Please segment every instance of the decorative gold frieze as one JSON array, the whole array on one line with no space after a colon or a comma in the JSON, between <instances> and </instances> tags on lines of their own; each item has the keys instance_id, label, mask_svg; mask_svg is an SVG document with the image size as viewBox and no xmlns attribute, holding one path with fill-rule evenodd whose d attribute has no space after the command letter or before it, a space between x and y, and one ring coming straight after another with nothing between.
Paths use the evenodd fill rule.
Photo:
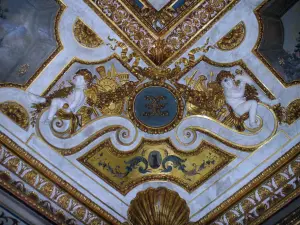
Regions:
<instances>
[{"instance_id":1,"label":"decorative gold frieze","mask_svg":"<svg viewBox=\"0 0 300 225\"><path fill-rule=\"evenodd\" d=\"M103 220L98 217L93 213L86 208L64 191L60 189L57 185L49 180L45 177L40 174L30 166L24 162L17 156L12 153L7 149L3 146L0 146L0 164L6 168L12 173L13 173L17 176L22 180L28 184L55 203L60 207L67 211L77 219L84 223L89 220L93 218L93 222L100 225ZM69 210L69 204L77 205L77 208L74 210ZM83 210L84 214L82 216L79 212L79 210ZM85 214L89 214L89 218L85 218ZM34 198L38 200L38 196Z\"/></svg>"},{"instance_id":2,"label":"decorative gold frieze","mask_svg":"<svg viewBox=\"0 0 300 225\"><path fill-rule=\"evenodd\" d=\"M195 223L200 225L209 224L217 225L218 224L234 224L238 223L255 225L260 224L269 217L278 211L282 207L300 194L300 184L299 180L300 172L300 157L299 153L300 149L300 145L299 143L295 146L283 156L265 170L231 197L214 209L204 217Z\"/></svg>"},{"instance_id":3,"label":"decorative gold frieze","mask_svg":"<svg viewBox=\"0 0 300 225\"><path fill-rule=\"evenodd\" d=\"M196 150L186 152L180 151L175 148L169 140L163 141L145 141L137 148L127 153L117 150L108 139L78 159L81 163L87 167L124 195L141 183L151 180L167 180L176 183L189 192L193 191L206 180L234 159L234 156L204 141Z\"/></svg>"},{"instance_id":4,"label":"decorative gold frieze","mask_svg":"<svg viewBox=\"0 0 300 225\"><path fill-rule=\"evenodd\" d=\"M0 140L1 146L0 151L6 154L0 154L1 157L5 157L5 163L2 158L0 164L7 168L12 173L17 176L29 185L31 186L45 196L52 199L59 206L84 223L87 223L87 218L90 218L90 224L98 224L100 225L110 223L115 225L121 225L121 223L115 218L93 202L64 180L50 170L17 145L10 139L2 133L0 131ZM7 179L7 175L0 174L0 185L10 190L10 186L5 183ZM24 168L21 173L19 168ZM17 195L21 193L15 192L13 193ZM38 208L37 204L32 207Z\"/></svg>"},{"instance_id":5,"label":"decorative gold frieze","mask_svg":"<svg viewBox=\"0 0 300 225\"><path fill-rule=\"evenodd\" d=\"M15 102L9 101L1 103L0 104L0 111L12 120L21 127L26 130L28 130L29 126L29 115L25 108L21 105Z\"/></svg>"},{"instance_id":6,"label":"decorative gold frieze","mask_svg":"<svg viewBox=\"0 0 300 225\"><path fill-rule=\"evenodd\" d=\"M238 24L230 31L216 43L216 46L220 49L225 51L229 51L239 47L244 40L245 39L246 31L245 23L243 21Z\"/></svg>"},{"instance_id":7,"label":"decorative gold frieze","mask_svg":"<svg viewBox=\"0 0 300 225\"><path fill-rule=\"evenodd\" d=\"M74 36L78 43L85 47L92 48L96 48L103 44L104 44L103 40L89 27L80 19L78 18L75 23L73 27L73 32Z\"/></svg>"},{"instance_id":8,"label":"decorative gold frieze","mask_svg":"<svg viewBox=\"0 0 300 225\"><path fill-rule=\"evenodd\" d=\"M143 23L134 17L128 9L128 8L116 0L108 1L84 0L105 22L109 24L114 31L131 47L137 52L138 52L146 63L152 66L166 66L172 63L174 59L180 55L193 44L218 20L236 4L240 0L230 0L212 1L208 0L202 1L181 21L168 30L170 31L162 36L157 36L150 31Z\"/></svg>"},{"instance_id":9,"label":"decorative gold frieze","mask_svg":"<svg viewBox=\"0 0 300 225\"><path fill-rule=\"evenodd\" d=\"M27 189L27 185L23 182L13 178L10 172L6 171L0 170L0 186L10 193L23 201L28 205L36 210L43 215L56 224L66 224L69 222L77 222L73 217L69 217L69 215L61 210L61 208L51 202L51 201L40 198L37 192L32 192Z\"/></svg>"},{"instance_id":10,"label":"decorative gold frieze","mask_svg":"<svg viewBox=\"0 0 300 225\"><path fill-rule=\"evenodd\" d=\"M189 221L190 210L185 200L180 197L179 194L166 188L161 187L156 189L150 188L144 191L137 193L137 196L131 201L130 206L128 210L128 220L130 224L137 225L187 225Z\"/></svg>"},{"instance_id":11,"label":"decorative gold frieze","mask_svg":"<svg viewBox=\"0 0 300 225\"><path fill-rule=\"evenodd\" d=\"M187 0L183 1L177 0L170 0L164 7L159 10L155 9L147 0L121 0L134 14L148 29L158 35L163 35L168 32L168 30L182 19L183 16L188 14L196 7L200 4L200 0ZM140 6L136 3L139 2Z\"/></svg>"}]
</instances>

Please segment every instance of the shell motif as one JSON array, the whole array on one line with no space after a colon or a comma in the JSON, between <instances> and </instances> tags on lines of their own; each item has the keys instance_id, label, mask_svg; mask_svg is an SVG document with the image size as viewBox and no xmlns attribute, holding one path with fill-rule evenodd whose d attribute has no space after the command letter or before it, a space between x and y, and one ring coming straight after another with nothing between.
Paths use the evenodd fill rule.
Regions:
<instances>
[{"instance_id":1,"label":"shell motif","mask_svg":"<svg viewBox=\"0 0 300 225\"><path fill-rule=\"evenodd\" d=\"M136 198L132 200L128 212L128 220L129 224L136 225L185 225L189 223L189 217L190 211L188 206L185 200L180 197L179 194L166 188L161 187L156 189L150 188L137 194Z\"/></svg>"},{"instance_id":2,"label":"shell motif","mask_svg":"<svg viewBox=\"0 0 300 225\"><path fill-rule=\"evenodd\" d=\"M234 49L240 46L244 40L246 35L246 27L244 22L243 21L238 24L228 33L223 37L216 43L217 48L224 51L229 51Z\"/></svg>"}]
</instances>

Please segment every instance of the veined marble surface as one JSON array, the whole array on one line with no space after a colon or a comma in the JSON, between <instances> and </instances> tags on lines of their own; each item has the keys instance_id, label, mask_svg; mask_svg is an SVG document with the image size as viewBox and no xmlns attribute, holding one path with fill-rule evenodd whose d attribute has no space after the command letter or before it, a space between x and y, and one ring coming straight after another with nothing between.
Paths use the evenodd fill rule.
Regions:
<instances>
[{"instance_id":1,"label":"veined marble surface","mask_svg":"<svg viewBox=\"0 0 300 225\"><path fill-rule=\"evenodd\" d=\"M176 130L160 135L151 135L141 132L134 131L134 126L128 119L112 117L94 122L88 132L82 132L72 139L66 140L61 140L50 135L49 128L40 123L41 132L37 132L36 128L31 128L26 132L0 112L0 131L4 133L29 153L95 203L122 222L126 221L128 206L137 193L150 187L164 186L176 191L187 201L191 211L191 221L197 221L236 192L300 141L300 120L291 125L283 124L275 128L276 122L269 111L262 106L261 113L266 127L252 139L245 137L241 134L233 135L221 126L205 120L197 120L191 119L186 121L186 127L196 124L202 126L206 125L225 138L239 144L252 145L266 141L262 146L252 153L244 152L230 147L204 134L197 132L197 140L190 146L181 145L176 138ZM137 146L142 137L158 140L170 137L171 141L179 148L186 151L195 148L203 139L236 156L236 159L209 179L193 192L189 193L175 184L168 182L149 182L141 184L124 196L117 191L77 161L78 158L108 138L111 138L114 145L124 151L128 151ZM263 0L242 0L192 46L183 56L188 57L188 51L205 43L206 39L210 37L210 44L214 44L242 20L246 27L246 36L244 42L237 48L231 51L222 51L215 48L204 54L212 60L219 63L230 63L235 61L242 60L263 85L285 106L295 99L300 98L300 88L296 85L285 88L273 74L252 52L258 37L258 23L253 11ZM67 7L59 23L60 38L64 47L61 51L31 84L26 90L40 96L57 77L70 61L75 58L90 62L103 60L115 53L120 54L120 49L113 51L106 44L94 49L85 48L78 44L73 35L73 25L78 17L98 34L105 43L109 43L108 36L121 40L118 36L82 0L63 0ZM116 132L111 132L101 136L77 153L70 156L63 156L53 149L49 143L58 148L71 148L82 142L92 133L111 123L120 124L137 133L136 140L129 146L120 144L116 137ZM31 104L26 97L24 90L6 87L0 89L0 102L9 101L15 101L21 104L29 113L31 109ZM215 73L223 69L234 72L238 67L228 68L220 68L200 61L186 76L190 76L196 68L204 74ZM58 82L66 81L79 67L92 68L92 65L84 66L75 63ZM114 61L118 70L126 70ZM131 135L126 141L129 143L133 140ZM268 138L275 129L275 136ZM141 66L145 66L145 62L141 62ZM261 89L257 86L259 92L263 93ZM197 53L198 57L204 53ZM48 144L43 140L47 138Z\"/></svg>"}]
</instances>

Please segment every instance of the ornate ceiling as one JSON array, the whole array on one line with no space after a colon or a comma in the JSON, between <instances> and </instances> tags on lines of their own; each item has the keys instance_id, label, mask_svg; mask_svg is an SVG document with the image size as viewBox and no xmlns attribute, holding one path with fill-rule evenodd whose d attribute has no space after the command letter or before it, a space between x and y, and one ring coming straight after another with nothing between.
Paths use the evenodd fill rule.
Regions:
<instances>
[{"instance_id":1,"label":"ornate ceiling","mask_svg":"<svg viewBox=\"0 0 300 225\"><path fill-rule=\"evenodd\" d=\"M263 0L165 0L159 1L139 0L2 0L0 6L0 113L0 186L57 224L244 224L260 224L300 193L299 182L300 98L299 85L300 39L297 26L286 22L299 20L299 1ZM295 40L294 44L287 44L287 40ZM156 221L150 212L155 212Z\"/></svg>"}]
</instances>

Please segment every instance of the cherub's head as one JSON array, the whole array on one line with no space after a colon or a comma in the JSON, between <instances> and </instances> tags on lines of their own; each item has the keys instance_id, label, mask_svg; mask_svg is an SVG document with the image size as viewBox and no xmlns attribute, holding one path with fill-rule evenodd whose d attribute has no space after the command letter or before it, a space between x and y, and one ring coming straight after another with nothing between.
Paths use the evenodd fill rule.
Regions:
<instances>
[{"instance_id":1,"label":"cherub's head","mask_svg":"<svg viewBox=\"0 0 300 225\"><path fill-rule=\"evenodd\" d=\"M230 71L224 71L224 70L220 72L217 76L216 81L225 89L230 89L235 86L234 75L229 72Z\"/></svg>"},{"instance_id":2,"label":"cherub's head","mask_svg":"<svg viewBox=\"0 0 300 225\"><path fill-rule=\"evenodd\" d=\"M73 79L75 86L85 86L87 84L91 83L93 79L92 73L89 70L85 69L81 69L77 71L75 77L74 75Z\"/></svg>"}]
</instances>

